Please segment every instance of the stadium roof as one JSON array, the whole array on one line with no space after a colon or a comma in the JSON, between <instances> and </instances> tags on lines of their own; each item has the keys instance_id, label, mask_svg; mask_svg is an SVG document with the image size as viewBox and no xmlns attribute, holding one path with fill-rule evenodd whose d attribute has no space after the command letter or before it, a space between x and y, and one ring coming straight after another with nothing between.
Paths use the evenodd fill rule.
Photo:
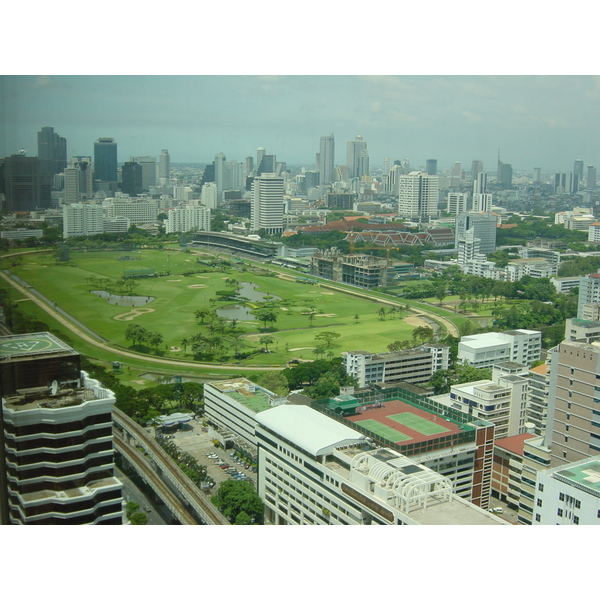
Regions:
<instances>
[{"instance_id":1,"label":"stadium roof","mask_svg":"<svg viewBox=\"0 0 600 600\"><path fill-rule=\"evenodd\" d=\"M257 422L283 437L313 456L328 454L335 446L351 444L368 439L364 435L330 418L307 406L299 405L282 405L255 415Z\"/></svg>"}]
</instances>

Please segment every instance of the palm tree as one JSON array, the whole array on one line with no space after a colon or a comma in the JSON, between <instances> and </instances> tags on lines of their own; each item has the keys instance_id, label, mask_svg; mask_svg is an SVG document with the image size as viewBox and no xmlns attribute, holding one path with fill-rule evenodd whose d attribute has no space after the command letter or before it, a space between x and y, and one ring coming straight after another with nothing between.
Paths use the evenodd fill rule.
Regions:
<instances>
[{"instance_id":1,"label":"palm tree","mask_svg":"<svg viewBox=\"0 0 600 600\"><path fill-rule=\"evenodd\" d=\"M378 313L380 320L385 320L386 311L385 307L382 306L379 310Z\"/></svg>"}]
</instances>

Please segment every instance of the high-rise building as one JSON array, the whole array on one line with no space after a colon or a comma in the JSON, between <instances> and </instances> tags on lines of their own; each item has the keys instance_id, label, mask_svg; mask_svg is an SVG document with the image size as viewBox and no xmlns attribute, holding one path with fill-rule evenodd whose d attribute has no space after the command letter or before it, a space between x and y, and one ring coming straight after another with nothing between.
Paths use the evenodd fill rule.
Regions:
<instances>
[{"instance_id":1,"label":"high-rise building","mask_svg":"<svg viewBox=\"0 0 600 600\"><path fill-rule=\"evenodd\" d=\"M183 232L187 232L192 230L203 231L210 231L211 210L205 206L183 205L168 211L168 218L165 223L166 233Z\"/></svg>"},{"instance_id":2,"label":"high-rise building","mask_svg":"<svg viewBox=\"0 0 600 600\"><path fill-rule=\"evenodd\" d=\"M533 170L533 183L540 183L541 181L541 168L537 167L536 166Z\"/></svg>"},{"instance_id":3,"label":"high-rise building","mask_svg":"<svg viewBox=\"0 0 600 600\"><path fill-rule=\"evenodd\" d=\"M323 186L331 183L335 180L334 167L334 154L335 146L333 133L329 136L322 136L320 140L320 145L318 167L320 174L320 182Z\"/></svg>"},{"instance_id":4,"label":"high-rise building","mask_svg":"<svg viewBox=\"0 0 600 600\"><path fill-rule=\"evenodd\" d=\"M471 177L472 181L475 181L480 173L483 173L483 162L480 160L474 160L472 161L471 172Z\"/></svg>"},{"instance_id":5,"label":"high-rise building","mask_svg":"<svg viewBox=\"0 0 600 600\"><path fill-rule=\"evenodd\" d=\"M264 229L269 235L282 233L284 229L283 221L284 207L284 202L283 197L284 193L283 178L279 177L272 173L265 173L264 175L256 177L252 184L252 214L251 219L253 231L258 231Z\"/></svg>"},{"instance_id":6,"label":"high-rise building","mask_svg":"<svg viewBox=\"0 0 600 600\"><path fill-rule=\"evenodd\" d=\"M574 174L578 176L578 180L581 181L583 180L583 176L584 162L582 159L577 159L574 161L573 174Z\"/></svg>"},{"instance_id":7,"label":"high-rise building","mask_svg":"<svg viewBox=\"0 0 600 600\"><path fill-rule=\"evenodd\" d=\"M252 174L252 173L254 169L254 161L252 156L248 156L245 160L244 174L246 177Z\"/></svg>"},{"instance_id":8,"label":"high-rise building","mask_svg":"<svg viewBox=\"0 0 600 600\"><path fill-rule=\"evenodd\" d=\"M122 168L122 180L121 187L122 191L130 196L136 196L142 193L143 189L143 174L142 165L134 161L128 161L130 162L125 162Z\"/></svg>"},{"instance_id":9,"label":"high-rise building","mask_svg":"<svg viewBox=\"0 0 600 600\"><path fill-rule=\"evenodd\" d=\"M453 192L449 192L447 196L447 213L456 215L467 211L467 206L468 194L464 193Z\"/></svg>"},{"instance_id":10,"label":"high-rise building","mask_svg":"<svg viewBox=\"0 0 600 600\"><path fill-rule=\"evenodd\" d=\"M428 175L427 173L418 171L413 171L406 175L400 175L399 181L398 213L400 217L417 221L423 221L427 222L430 218L437 216L438 192L439 181L437 176Z\"/></svg>"},{"instance_id":11,"label":"high-rise building","mask_svg":"<svg viewBox=\"0 0 600 600\"><path fill-rule=\"evenodd\" d=\"M159 182L163 185L167 184L170 178L170 157L168 149L162 149L159 159L159 169L158 174L159 178Z\"/></svg>"},{"instance_id":12,"label":"high-rise building","mask_svg":"<svg viewBox=\"0 0 600 600\"><path fill-rule=\"evenodd\" d=\"M131 157L130 161L138 163L142 168L142 190L147 191L156 185L156 161L155 157L145 156L140 156L138 157Z\"/></svg>"},{"instance_id":13,"label":"high-rise building","mask_svg":"<svg viewBox=\"0 0 600 600\"><path fill-rule=\"evenodd\" d=\"M437 175L437 159L427 159L426 162L426 173L430 175Z\"/></svg>"},{"instance_id":14,"label":"high-rise building","mask_svg":"<svg viewBox=\"0 0 600 600\"><path fill-rule=\"evenodd\" d=\"M52 177L40 172L40 163L38 157L28 157L23 154L17 154L0 160L0 194L4 193L4 203L2 210L9 212L28 211L52 207L51 193Z\"/></svg>"},{"instance_id":15,"label":"high-rise building","mask_svg":"<svg viewBox=\"0 0 600 600\"><path fill-rule=\"evenodd\" d=\"M558 194L564 194L573 195L578 191L580 179L578 175L573 173L556 173L554 176L554 192Z\"/></svg>"},{"instance_id":16,"label":"high-rise building","mask_svg":"<svg viewBox=\"0 0 600 600\"><path fill-rule=\"evenodd\" d=\"M347 143L347 158L348 178L360 178L364 175L369 175L369 157L366 143L363 139L361 135L357 135L355 140Z\"/></svg>"},{"instance_id":17,"label":"high-rise building","mask_svg":"<svg viewBox=\"0 0 600 600\"><path fill-rule=\"evenodd\" d=\"M63 172L67 165L67 146L66 139L55 133L53 127L42 127L37 135L38 149L38 156L40 163L40 172L45 175L48 175L52 177L56 174Z\"/></svg>"},{"instance_id":18,"label":"high-rise building","mask_svg":"<svg viewBox=\"0 0 600 600\"><path fill-rule=\"evenodd\" d=\"M261 160L257 167L257 175L260 176L266 173L276 173L277 167L276 155L262 154Z\"/></svg>"},{"instance_id":19,"label":"high-rise building","mask_svg":"<svg viewBox=\"0 0 600 600\"><path fill-rule=\"evenodd\" d=\"M580 279L578 301L578 306L577 319L584 319L588 318L585 313L590 311L595 306L600 306L600 272L598 273L593 273L583 277Z\"/></svg>"},{"instance_id":20,"label":"high-rise building","mask_svg":"<svg viewBox=\"0 0 600 600\"><path fill-rule=\"evenodd\" d=\"M511 165L506 163L501 162L500 157L500 153L498 153L497 174L497 182L498 186L502 189L509 189L513 187L512 182L512 176L513 174Z\"/></svg>"},{"instance_id":21,"label":"high-rise building","mask_svg":"<svg viewBox=\"0 0 600 600\"><path fill-rule=\"evenodd\" d=\"M80 355L49 332L6 336L0 339L0 395L3 403L0 415L0 524L119 524L123 522L122 484L114 475L114 461L112 415L115 395L81 369Z\"/></svg>"},{"instance_id":22,"label":"high-rise building","mask_svg":"<svg viewBox=\"0 0 600 600\"><path fill-rule=\"evenodd\" d=\"M100 182L107 183L114 183L116 188L116 182L118 181L117 166L117 144L113 138L104 137L98 139L94 144L94 161L95 179Z\"/></svg>"},{"instance_id":23,"label":"high-rise building","mask_svg":"<svg viewBox=\"0 0 600 600\"><path fill-rule=\"evenodd\" d=\"M384 174L387 174L389 171L391 167L391 159L389 158L384 158L383 161L383 170Z\"/></svg>"},{"instance_id":24,"label":"high-rise building","mask_svg":"<svg viewBox=\"0 0 600 600\"><path fill-rule=\"evenodd\" d=\"M202 186L201 199L202 203L208 208L212 210L216 210L218 202L218 197L216 184L212 182L208 182Z\"/></svg>"},{"instance_id":25,"label":"high-rise building","mask_svg":"<svg viewBox=\"0 0 600 600\"><path fill-rule=\"evenodd\" d=\"M78 156L80 157L74 157L70 160L69 166L64 169L64 204L76 203L83 199L89 198L93 198L93 186L94 178L91 157Z\"/></svg>"},{"instance_id":26,"label":"high-rise building","mask_svg":"<svg viewBox=\"0 0 600 600\"><path fill-rule=\"evenodd\" d=\"M450 174L452 178L457 178L461 179L462 170L461 163L460 161L455 161Z\"/></svg>"},{"instance_id":27,"label":"high-rise building","mask_svg":"<svg viewBox=\"0 0 600 600\"><path fill-rule=\"evenodd\" d=\"M587 176L586 185L587 189L595 189L597 185L596 180L597 182L597 172L595 166L587 165Z\"/></svg>"}]
</instances>

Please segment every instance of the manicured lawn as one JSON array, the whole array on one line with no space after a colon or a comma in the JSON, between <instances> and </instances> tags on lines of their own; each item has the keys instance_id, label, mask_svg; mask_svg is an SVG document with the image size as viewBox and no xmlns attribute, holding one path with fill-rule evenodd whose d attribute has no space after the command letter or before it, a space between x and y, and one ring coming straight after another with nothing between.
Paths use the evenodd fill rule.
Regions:
<instances>
[{"instance_id":1,"label":"manicured lawn","mask_svg":"<svg viewBox=\"0 0 600 600\"><path fill-rule=\"evenodd\" d=\"M322 342L315 341L315 334L321 331L335 331L341 335L329 349L338 357L341 349L383 352L390 342L411 338L413 327L401 321L401 315L383 320L377 315L381 305L371 300L351 296L324 288L262 275L251 269L244 272L235 267L226 272L205 267L196 262L197 255L178 252L144 250L140 252L72 252L70 265L55 265L52 256L34 254L24 256L22 266L11 269L61 308L112 344L131 349L131 342L125 339L125 330L131 322L163 335L164 345L160 349L160 356L191 360L191 347L184 356L181 341L198 333L208 334L208 328L196 320L194 312L199 309L224 308L228 303L216 299L215 291L232 289L225 283L228 278L255 284L258 291L281 297L282 301L276 303L278 319L274 326L263 332L263 324L255 321L243 321L237 324L237 328L251 348L259 350L261 335L270 335L275 341L269 347L270 353L262 353L241 362L239 366L284 364L289 358L315 359L313 348ZM135 308L115 305L91 293L94 287L93 277L120 279L127 269L153 268L157 271L170 271L168 276L136 280L133 295L155 297L139 309L151 309L144 313ZM40 320L48 322L49 317L38 308ZM312 324L306 313L316 312ZM118 260L124 256L130 256L136 260Z\"/></svg>"}]
</instances>

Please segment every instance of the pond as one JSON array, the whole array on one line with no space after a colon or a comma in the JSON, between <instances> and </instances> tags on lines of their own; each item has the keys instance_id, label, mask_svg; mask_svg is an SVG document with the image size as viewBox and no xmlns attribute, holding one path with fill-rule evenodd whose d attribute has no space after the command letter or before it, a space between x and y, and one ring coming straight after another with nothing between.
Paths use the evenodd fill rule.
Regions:
<instances>
[{"instance_id":1,"label":"pond","mask_svg":"<svg viewBox=\"0 0 600 600\"><path fill-rule=\"evenodd\" d=\"M128 307L138 307L143 306L154 300L156 297L146 296L140 296L120 295L109 293L105 291L91 291L91 293L104 299L111 304Z\"/></svg>"},{"instance_id":2,"label":"pond","mask_svg":"<svg viewBox=\"0 0 600 600\"><path fill-rule=\"evenodd\" d=\"M251 312L252 308L240 305L234 305L225 308L217 309L217 316L230 320L234 319L241 320L256 320L254 316ZM239 295L242 297L254 302L258 301L263 302L268 295L274 300L281 300L280 297L261 292L256 289L258 285L248 282L240 282L239 287Z\"/></svg>"}]
</instances>

